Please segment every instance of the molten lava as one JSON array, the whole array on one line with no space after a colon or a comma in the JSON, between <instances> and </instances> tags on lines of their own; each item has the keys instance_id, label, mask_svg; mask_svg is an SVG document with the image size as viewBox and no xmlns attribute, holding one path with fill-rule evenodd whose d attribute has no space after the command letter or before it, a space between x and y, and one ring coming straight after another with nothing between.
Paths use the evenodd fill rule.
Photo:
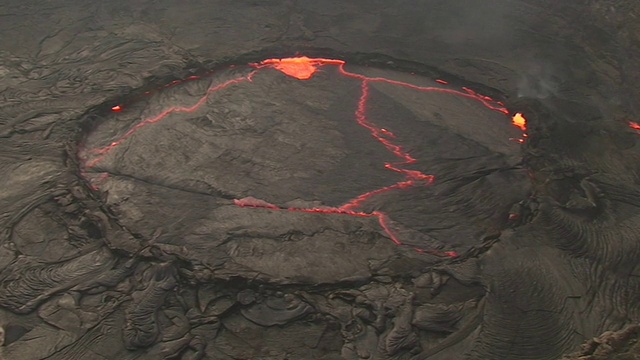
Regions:
<instances>
[{"instance_id":1,"label":"molten lava","mask_svg":"<svg viewBox=\"0 0 640 360\"><path fill-rule=\"evenodd\" d=\"M340 60L317 58L310 58L304 56L300 57L277 59L268 59L261 62L255 67L270 66L284 73L285 74L300 80L309 80L317 70L317 67L321 65L325 65L329 64L338 65L344 64L344 61Z\"/></svg>"},{"instance_id":2,"label":"molten lava","mask_svg":"<svg viewBox=\"0 0 640 360\"><path fill-rule=\"evenodd\" d=\"M633 129L639 131L640 131L640 124L639 124L635 122L629 122L629 126Z\"/></svg>"},{"instance_id":3,"label":"molten lava","mask_svg":"<svg viewBox=\"0 0 640 360\"><path fill-rule=\"evenodd\" d=\"M522 130L522 131L526 131L527 130L526 126L527 122L523 115L521 113L517 113L513 116L512 120L512 124L515 126L516 126Z\"/></svg>"},{"instance_id":4,"label":"molten lava","mask_svg":"<svg viewBox=\"0 0 640 360\"><path fill-rule=\"evenodd\" d=\"M210 94L240 83L251 82L253 75L264 68L272 68L299 80L310 80L320 66L335 65L343 76L360 81L361 92L354 114L354 120L362 127L368 130L373 138L380 143L399 160L383 164L386 169L403 175L405 180L361 194L339 207L285 208L251 197L234 200L234 204L241 207L262 209L276 211L342 215L366 218L376 218L383 232L397 245L404 245L392 228L390 220L386 214L380 211L365 212L360 209L366 202L374 197L387 192L429 185L434 181L434 176L417 170L407 169L408 165L414 164L418 161L399 145L394 142L396 136L387 129L378 127L367 119L367 107L370 94L370 83L380 82L403 87L422 92L434 92L450 94L467 98L480 102L489 109L507 115L511 112L500 102L467 88L462 88L462 91L439 87L423 87L395 80L378 77L372 77L350 72L345 69L345 62L341 60L302 57L269 59L250 65L256 69L248 75L230 80L209 89L205 95L193 105L188 107L171 107L154 116L143 121L134 126L117 140L105 147L91 150L89 154L97 155L93 160L84 162L85 170L96 166L106 154L124 142L142 127L158 122L174 113L194 112L205 104ZM456 251L441 251L433 249L414 248L416 252L448 257L458 257ZM511 123L526 132L526 120L521 113L515 113ZM122 107L118 105L110 109L115 112L122 112ZM640 130L640 125L631 122L633 128ZM435 80L442 85L448 85L445 80ZM194 80L199 77L192 77L187 80Z\"/></svg>"}]
</instances>

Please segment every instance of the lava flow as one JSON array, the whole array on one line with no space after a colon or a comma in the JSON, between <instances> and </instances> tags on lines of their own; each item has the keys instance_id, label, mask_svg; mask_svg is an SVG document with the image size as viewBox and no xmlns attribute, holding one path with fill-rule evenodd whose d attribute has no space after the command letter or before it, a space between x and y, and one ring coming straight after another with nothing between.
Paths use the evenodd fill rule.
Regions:
<instances>
[{"instance_id":1,"label":"lava flow","mask_svg":"<svg viewBox=\"0 0 640 360\"><path fill-rule=\"evenodd\" d=\"M464 88L460 91L441 87L423 87L395 80L378 77L372 77L350 72L345 69L346 63L341 60L302 57L270 59L251 65L255 70L248 75L231 80L209 89L203 97L190 107L172 107L154 117L143 121L133 127L120 138L106 147L95 149L90 153L98 156L85 164L85 168L93 168L110 151L122 143L142 127L159 121L173 113L195 111L203 105L210 94L242 82L250 82L253 75L264 68L272 68L299 80L310 80L320 67L330 65L337 66L340 74L346 77L359 80L361 85L361 91L354 115L357 124L368 130L373 138L380 143L397 158L397 162L384 163L384 168L402 175L405 179L394 184L364 193L338 207L324 207L306 208L282 207L251 197L233 200L235 204L240 207L266 209L273 211L285 211L305 213L330 214L376 219L384 233L397 245L404 245L391 228L390 220L386 214L380 211L365 212L360 209L371 198L387 192L419 186L426 186L434 182L434 176L417 170L410 170L406 167L418 161L394 141L396 137L391 131L374 125L367 119L367 106L370 95L370 83L386 83L422 92L436 92L450 94L476 100L491 110L507 115L510 113L502 103L480 94L468 88ZM460 256L454 251L441 251L433 249L414 248L417 252L446 257L455 257ZM512 123L524 132L526 128L526 119L519 113L513 116ZM117 104L111 109L117 113L123 109ZM438 84L447 85L447 81L439 80Z\"/></svg>"}]
</instances>

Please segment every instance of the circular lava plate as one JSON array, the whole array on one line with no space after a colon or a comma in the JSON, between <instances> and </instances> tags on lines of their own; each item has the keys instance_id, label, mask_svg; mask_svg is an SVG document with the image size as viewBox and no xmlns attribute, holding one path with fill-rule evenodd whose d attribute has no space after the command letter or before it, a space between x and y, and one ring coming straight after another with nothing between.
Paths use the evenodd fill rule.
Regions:
<instances>
[{"instance_id":1,"label":"circular lava plate","mask_svg":"<svg viewBox=\"0 0 640 360\"><path fill-rule=\"evenodd\" d=\"M257 274L269 281L317 283L332 282L379 273L394 258L435 260L455 256L481 243L483 237L503 227L511 205L527 196L529 183L525 169L518 167L525 126L523 117L512 117L503 104L466 88L456 89L445 82L389 70L347 65L341 60L298 58L268 60L245 66L236 66L208 75L173 84L126 106L114 106L112 112L95 123L82 142L80 154L83 174L97 190L104 193L108 207L130 231L147 236L162 228L159 243L181 246L195 259L223 272Z\"/></svg>"}]
</instances>

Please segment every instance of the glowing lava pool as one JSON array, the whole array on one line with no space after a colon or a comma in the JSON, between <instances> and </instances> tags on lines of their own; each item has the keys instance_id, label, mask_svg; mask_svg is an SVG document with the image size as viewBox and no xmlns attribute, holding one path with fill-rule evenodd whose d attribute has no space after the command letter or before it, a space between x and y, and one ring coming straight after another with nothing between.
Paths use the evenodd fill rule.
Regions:
<instances>
[{"instance_id":1,"label":"glowing lava pool","mask_svg":"<svg viewBox=\"0 0 640 360\"><path fill-rule=\"evenodd\" d=\"M327 277L345 277L369 273L372 259L393 257L398 251L415 256L454 257L477 246L505 223L510 206L527 195L529 184L525 170L520 167L520 145L526 138L524 117L510 113L502 103L468 88L457 88L444 81L385 69L348 65L341 60L298 58L268 60L245 66L234 66L207 76L173 84L138 101L124 105L114 104L112 113L97 119L81 144L80 154L83 174L96 190L104 193L109 207L132 230L141 234L160 227L164 230L161 241L186 247L208 264L233 264L273 278L308 278L321 283L317 269L337 261L351 262L352 266L340 267ZM317 264L296 259L301 252L316 252ZM274 265L273 256L279 257L287 266ZM265 255L271 261L259 262ZM185 234L178 239L171 234Z\"/></svg>"}]
</instances>

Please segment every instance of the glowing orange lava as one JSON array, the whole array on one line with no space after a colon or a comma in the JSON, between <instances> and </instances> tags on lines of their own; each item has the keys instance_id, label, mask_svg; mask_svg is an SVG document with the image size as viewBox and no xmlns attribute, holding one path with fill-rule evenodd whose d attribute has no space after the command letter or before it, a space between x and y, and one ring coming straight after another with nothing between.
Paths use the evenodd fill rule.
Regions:
<instances>
[{"instance_id":1,"label":"glowing orange lava","mask_svg":"<svg viewBox=\"0 0 640 360\"><path fill-rule=\"evenodd\" d=\"M527 130L526 125L527 122L523 115L521 113L517 113L513 116L512 120L512 124L516 126L522 130L522 131L526 131Z\"/></svg>"},{"instance_id":2,"label":"glowing orange lava","mask_svg":"<svg viewBox=\"0 0 640 360\"><path fill-rule=\"evenodd\" d=\"M292 77L302 80L309 80L317 70L317 65L328 65L326 64L340 65L344 64L344 61L331 59L317 58L310 58L304 56L299 57L276 59L268 59L261 62L257 67L270 66Z\"/></svg>"},{"instance_id":3,"label":"glowing orange lava","mask_svg":"<svg viewBox=\"0 0 640 360\"><path fill-rule=\"evenodd\" d=\"M120 112L122 111L122 107L119 105L115 105L117 106L114 106L110 109L114 112Z\"/></svg>"},{"instance_id":4,"label":"glowing orange lava","mask_svg":"<svg viewBox=\"0 0 640 360\"><path fill-rule=\"evenodd\" d=\"M639 124L636 122L629 122L629 126L633 129L639 131L640 131L640 124Z\"/></svg>"}]
</instances>

